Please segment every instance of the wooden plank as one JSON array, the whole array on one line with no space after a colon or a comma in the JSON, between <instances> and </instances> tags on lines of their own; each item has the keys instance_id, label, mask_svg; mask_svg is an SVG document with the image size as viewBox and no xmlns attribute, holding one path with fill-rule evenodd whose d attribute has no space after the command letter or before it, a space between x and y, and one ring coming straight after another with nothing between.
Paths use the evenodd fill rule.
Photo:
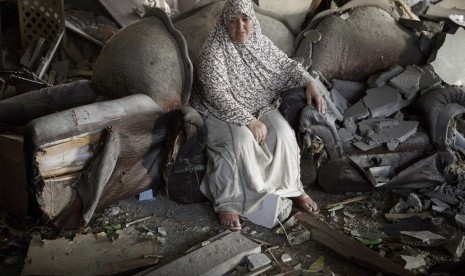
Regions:
<instances>
[{"instance_id":1,"label":"wooden plank","mask_svg":"<svg viewBox=\"0 0 465 276\"><path fill-rule=\"evenodd\" d=\"M102 132L95 132L97 133L88 134L84 136L77 136L69 138L65 140L56 141L60 143L48 146L42 145L37 155L37 159L43 158L47 155L54 155L68 151L72 149L80 148L80 147L98 142L102 137Z\"/></svg>"},{"instance_id":2,"label":"wooden plank","mask_svg":"<svg viewBox=\"0 0 465 276\"><path fill-rule=\"evenodd\" d=\"M307 214L297 214L296 217L311 233L311 238L327 247L346 259L374 271L386 273L394 275L414 275L414 274L388 259L382 257L362 244L333 229L328 226L311 215Z\"/></svg>"}]
</instances>

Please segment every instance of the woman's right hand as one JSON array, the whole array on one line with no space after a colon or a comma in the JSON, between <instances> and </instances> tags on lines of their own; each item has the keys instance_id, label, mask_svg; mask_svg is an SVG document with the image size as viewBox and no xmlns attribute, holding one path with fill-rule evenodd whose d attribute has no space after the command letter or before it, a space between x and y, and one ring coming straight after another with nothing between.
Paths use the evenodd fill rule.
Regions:
<instances>
[{"instance_id":1,"label":"woman's right hand","mask_svg":"<svg viewBox=\"0 0 465 276\"><path fill-rule=\"evenodd\" d=\"M257 119L252 120L247 126L251 131L254 137L259 144L262 144L265 140L267 136L267 130L266 125L259 120Z\"/></svg>"}]
</instances>

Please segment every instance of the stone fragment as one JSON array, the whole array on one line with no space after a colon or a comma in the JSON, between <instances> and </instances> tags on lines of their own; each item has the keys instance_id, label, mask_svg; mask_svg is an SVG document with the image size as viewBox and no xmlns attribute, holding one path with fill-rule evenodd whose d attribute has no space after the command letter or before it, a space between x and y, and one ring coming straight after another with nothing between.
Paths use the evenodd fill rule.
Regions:
<instances>
[{"instance_id":1,"label":"stone fragment","mask_svg":"<svg viewBox=\"0 0 465 276\"><path fill-rule=\"evenodd\" d=\"M440 86L442 82L441 78L434 72L434 68L430 65L427 65L422 67L422 68L424 72L421 77L420 79L419 88L421 92L421 95L423 95L429 90Z\"/></svg>"},{"instance_id":2,"label":"stone fragment","mask_svg":"<svg viewBox=\"0 0 465 276\"><path fill-rule=\"evenodd\" d=\"M331 97L336 107L340 112L342 114L344 114L348 107L348 103L346 99L335 89L333 88L330 93L331 93Z\"/></svg>"},{"instance_id":3,"label":"stone fragment","mask_svg":"<svg viewBox=\"0 0 465 276\"><path fill-rule=\"evenodd\" d=\"M435 204L434 206L433 204L433 210L440 212L442 212L448 209L449 209L449 205L441 200L436 198L431 198L431 201ZM438 207L436 210L434 207Z\"/></svg>"},{"instance_id":4,"label":"stone fragment","mask_svg":"<svg viewBox=\"0 0 465 276\"><path fill-rule=\"evenodd\" d=\"M365 106L362 99L349 108L344 114L344 120L345 120L349 118L353 119L353 121L356 121L361 120L366 118L370 115L369 111Z\"/></svg>"},{"instance_id":5,"label":"stone fragment","mask_svg":"<svg viewBox=\"0 0 465 276\"><path fill-rule=\"evenodd\" d=\"M367 170L367 174L368 178L374 187L378 187L383 185L387 183L390 179L392 177L391 172L392 174L391 166L382 166L378 167L372 167Z\"/></svg>"},{"instance_id":6,"label":"stone fragment","mask_svg":"<svg viewBox=\"0 0 465 276\"><path fill-rule=\"evenodd\" d=\"M388 85L378 88L374 88L367 90L367 95L363 99L364 106L370 111L372 119L373 118L392 115L400 109L399 104L401 100L401 97L398 91L394 88Z\"/></svg>"},{"instance_id":7,"label":"stone fragment","mask_svg":"<svg viewBox=\"0 0 465 276\"><path fill-rule=\"evenodd\" d=\"M246 256L253 254L260 253L261 249L260 245L248 239L240 234L240 232L233 232L216 240L207 245L189 253L165 265L158 268L150 268L142 272L141 275L222 275L231 270L243 261Z\"/></svg>"},{"instance_id":8,"label":"stone fragment","mask_svg":"<svg viewBox=\"0 0 465 276\"><path fill-rule=\"evenodd\" d=\"M292 259L290 255L286 253L285 253L281 255L281 261L284 263L290 262Z\"/></svg>"},{"instance_id":9,"label":"stone fragment","mask_svg":"<svg viewBox=\"0 0 465 276\"><path fill-rule=\"evenodd\" d=\"M396 65L384 72L370 76L367 82L370 87L380 87L385 85L387 81L398 75L403 72L404 68L398 65Z\"/></svg>"},{"instance_id":10,"label":"stone fragment","mask_svg":"<svg viewBox=\"0 0 465 276\"><path fill-rule=\"evenodd\" d=\"M250 271L254 271L263 267L271 263L271 261L265 254L261 253L256 253L258 254L252 254L246 257L247 264Z\"/></svg>"},{"instance_id":11,"label":"stone fragment","mask_svg":"<svg viewBox=\"0 0 465 276\"><path fill-rule=\"evenodd\" d=\"M435 246L443 244L446 240L447 239L442 236L429 231L400 231L401 235L401 241L406 244L412 244L410 243L418 244L418 246Z\"/></svg>"},{"instance_id":12,"label":"stone fragment","mask_svg":"<svg viewBox=\"0 0 465 276\"><path fill-rule=\"evenodd\" d=\"M444 247L453 257L458 259L461 258L465 250L465 235L461 235L461 236L448 240L444 245Z\"/></svg>"},{"instance_id":13,"label":"stone fragment","mask_svg":"<svg viewBox=\"0 0 465 276\"><path fill-rule=\"evenodd\" d=\"M457 225L463 229L465 229L465 215L461 214L456 214L454 218L456 223L457 223Z\"/></svg>"},{"instance_id":14,"label":"stone fragment","mask_svg":"<svg viewBox=\"0 0 465 276\"><path fill-rule=\"evenodd\" d=\"M290 238L292 245L298 245L304 242L309 240L310 238L310 233L308 230L304 230L304 231L296 233L292 233L290 234Z\"/></svg>"},{"instance_id":15,"label":"stone fragment","mask_svg":"<svg viewBox=\"0 0 465 276\"><path fill-rule=\"evenodd\" d=\"M451 85L465 85L465 51L459 51L456 49L461 49L465 40L465 31L463 28L459 28L455 34L447 34L444 44L440 48L437 53L434 61L430 63L434 68L434 70L439 76L443 81Z\"/></svg>"},{"instance_id":16,"label":"stone fragment","mask_svg":"<svg viewBox=\"0 0 465 276\"><path fill-rule=\"evenodd\" d=\"M389 84L399 89L402 94L406 100L410 100L414 98L416 94L419 90L420 79L424 72L421 68L415 65L410 65L412 66L407 66L403 72L389 81Z\"/></svg>"},{"instance_id":17,"label":"stone fragment","mask_svg":"<svg viewBox=\"0 0 465 276\"><path fill-rule=\"evenodd\" d=\"M139 194L138 200L141 201L153 200L154 199L152 189L150 189L145 191L144 191L140 193Z\"/></svg>"},{"instance_id":18,"label":"stone fragment","mask_svg":"<svg viewBox=\"0 0 465 276\"><path fill-rule=\"evenodd\" d=\"M404 267L405 269L409 270L413 270L421 268L425 266L426 266L426 262L423 257L422 259L420 256L416 256L416 257L404 255L400 255L400 258L405 262Z\"/></svg>"},{"instance_id":19,"label":"stone fragment","mask_svg":"<svg viewBox=\"0 0 465 276\"><path fill-rule=\"evenodd\" d=\"M407 196L407 201L406 201L409 206L409 207L413 208L414 212L422 212L422 203L419 197L414 193L410 193L408 197Z\"/></svg>"},{"instance_id":20,"label":"stone fragment","mask_svg":"<svg viewBox=\"0 0 465 276\"><path fill-rule=\"evenodd\" d=\"M350 131L345 128L342 128L338 129L338 138L340 142L344 142L349 141L353 139L353 135Z\"/></svg>"},{"instance_id":21,"label":"stone fragment","mask_svg":"<svg viewBox=\"0 0 465 276\"><path fill-rule=\"evenodd\" d=\"M365 83L343 80L334 79L331 81L333 89L336 89L348 102L352 104L356 102L362 98L365 94L366 87Z\"/></svg>"},{"instance_id":22,"label":"stone fragment","mask_svg":"<svg viewBox=\"0 0 465 276\"><path fill-rule=\"evenodd\" d=\"M437 199L447 204L455 205L459 205L460 201L453 196L442 193L431 191L425 194L427 197ZM440 203L437 205L445 206L447 205Z\"/></svg>"}]
</instances>

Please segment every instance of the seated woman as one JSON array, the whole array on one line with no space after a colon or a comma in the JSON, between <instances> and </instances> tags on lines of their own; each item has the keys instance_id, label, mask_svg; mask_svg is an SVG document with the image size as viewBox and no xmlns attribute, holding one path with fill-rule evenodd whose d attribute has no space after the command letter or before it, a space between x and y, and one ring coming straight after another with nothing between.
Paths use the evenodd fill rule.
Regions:
<instances>
[{"instance_id":1,"label":"seated woman","mask_svg":"<svg viewBox=\"0 0 465 276\"><path fill-rule=\"evenodd\" d=\"M239 216L248 214L258 209L266 196L272 194L293 199L293 203L309 214L318 212L317 204L305 193L300 178L300 154L294 132L288 123L277 110L280 102L280 93L291 88L305 86L308 105L315 101L319 113L325 113L326 104L316 87L314 80L298 63L289 58L281 51L262 33L250 0L228 0L225 4L221 19L203 47L196 65L195 88L191 103L204 117L207 130L207 153L208 159L206 173L201 185L201 190L213 203L221 224L225 228L234 231L242 229Z\"/></svg>"}]
</instances>

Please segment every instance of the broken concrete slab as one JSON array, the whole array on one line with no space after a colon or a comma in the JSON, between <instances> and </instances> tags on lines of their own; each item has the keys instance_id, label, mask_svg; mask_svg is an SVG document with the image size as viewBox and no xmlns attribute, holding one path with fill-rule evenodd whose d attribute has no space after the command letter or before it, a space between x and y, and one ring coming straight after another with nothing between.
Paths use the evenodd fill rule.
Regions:
<instances>
[{"instance_id":1,"label":"broken concrete slab","mask_svg":"<svg viewBox=\"0 0 465 276\"><path fill-rule=\"evenodd\" d=\"M401 260L403 260L404 264L404 268L408 270L414 270L419 269L427 265L425 259L419 256L414 256L416 257L405 255L400 255Z\"/></svg>"},{"instance_id":2,"label":"broken concrete slab","mask_svg":"<svg viewBox=\"0 0 465 276\"><path fill-rule=\"evenodd\" d=\"M366 85L366 84L361 82L342 80L335 79L331 80L332 88L338 91L348 102L352 104L358 101L365 95Z\"/></svg>"},{"instance_id":3,"label":"broken concrete slab","mask_svg":"<svg viewBox=\"0 0 465 276\"><path fill-rule=\"evenodd\" d=\"M374 187L379 187L387 183L392 177L392 170L391 166L381 166L379 167L372 167L367 170L367 174L368 178Z\"/></svg>"},{"instance_id":4,"label":"broken concrete slab","mask_svg":"<svg viewBox=\"0 0 465 276\"><path fill-rule=\"evenodd\" d=\"M211 243L192 252L159 268L153 268L143 271L138 275L218 275L222 275L231 270L244 260L245 257L252 254L260 253L261 249L260 245L248 239L240 234L240 232L233 232L212 242Z\"/></svg>"},{"instance_id":5,"label":"broken concrete slab","mask_svg":"<svg viewBox=\"0 0 465 276\"><path fill-rule=\"evenodd\" d=\"M457 205L460 204L460 201L453 196L442 193L431 191L425 194L425 195L430 198L434 198L439 200L442 202L453 205Z\"/></svg>"},{"instance_id":6,"label":"broken concrete slab","mask_svg":"<svg viewBox=\"0 0 465 276\"><path fill-rule=\"evenodd\" d=\"M367 84L371 87L381 87L385 85L389 80L395 77L404 71L404 67L397 65L395 65L388 70L384 72L377 74L371 75L368 79Z\"/></svg>"},{"instance_id":7,"label":"broken concrete slab","mask_svg":"<svg viewBox=\"0 0 465 276\"><path fill-rule=\"evenodd\" d=\"M257 210L251 213L244 216L253 223L259 225L263 226L270 229L278 225L278 220L283 221L287 219L290 214L292 210L292 201L286 198L282 198L273 194L269 194L263 201L261 207Z\"/></svg>"},{"instance_id":8,"label":"broken concrete slab","mask_svg":"<svg viewBox=\"0 0 465 276\"><path fill-rule=\"evenodd\" d=\"M409 206L409 208L411 208L413 213L417 213L422 212L423 208L422 207L422 202L418 195L414 193L410 193L408 197L407 196L407 201L406 201Z\"/></svg>"},{"instance_id":9,"label":"broken concrete slab","mask_svg":"<svg viewBox=\"0 0 465 276\"><path fill-rule=\"evenodd\" d=\"M447 34L444 44L440 47L437 53L434 61L430 63L434 68L434 70L439 76L443 81L451 85L465 85L465 51L459 51L456 49L461 49L465 40L465 31L463 28L459 28L455 34Z\"/></svg>"},{"instance_id":10,"label":"broken concrete slab","mask_svg":"<svg viewBox=\"0 0 465 276\"><path fill-rule=\"evenodd\" d=\"M374 88L367 90L367 95L363 99L364 106L370 111L372 119L373 118L385 116L389 116L395 113L400 110L399 104L401 100L401 96L398 90L388 85L386 85L378 88Z\"/></svg>"},{"instance_id":11,"label":"broken concrete slab","mask_svg":"<svg viewBox=\"0 0 465 276\"><path fill-rule=\"evenodd\" d=\"M397 125L392 127L388 127L382 128L380 132L376 132L369 136L368 135L369 144L380 144L388 142L395 141L401 143L403 142L415 133L417 129L418 123L417 121L402 121Z\"/></svg>"},{"instance_id":12,"label":"broken concrete slab","mask_svg":"<svg viewBox=\"0 0 465 276\"><path fill-rule=\"evenodd\" d=\"M344 114L348 107L348 102L337 90L333 88L330 93L331 95L331 97L336 107L340 112L342 114Z\"/></svg>"},{"instance_id":13,"label":"broken concrete slab","mask_svg":"<svg viewBox=\"0 0 465 276\"><path fill-rule=\"evenodd\" d=\"M431 200L435 205L432 206L432 209L436 211L441 213L449 209L449 205L441 200L436 198L431 198Z\"/></svg>"},{"instance_id":14,"label":"broken concrete slab","mask_svg":"<svg viewBox=\"0 0 465 276\"><path fill-rule=\"evenodd\" d=\"M369 111L365 106L363 102L363 100L360 100L357 102L348 109L344 114L344 121L350 119L355 122L366 118L370 115Z\"/></svg>"},{"instance_id":15,"label":"broken concrete slab","mask_svg":"<svg viewBox=\"0 0 465 276\"><path fill-rule=\"evenodd\" d=\"M406 100L411 100L416 94L419 90L420 79L424 72L421 68L415 65L408 65L402 73L393 78L389 80L389 83L400 90Z\"/></svg>"},{"instance_id":16,"label":"broken concrete slab","mask_svg":"<svg viewBox=\"0 0 465 276\"><path fill-rule=\"evenodd\" d=\"M132 227L122 230L115 241L110 241L105 233L83 235L79 234L71 241L65 238L53 240L41 240L40 237L35 237L31 242L28 252L27 261L24 266L22 274L27 275L112 275L120 273L136 268L155 264L157 259L153 257L157 254L154 244L154 240L145 238L141 239L138 234L139 232Z\"/></svg>"},{"instance_id":17,"label":"broken concrete slab","mask_svg":"<svg viewBox=\"0 0 465 276\"><path fill-rule=\"evenodd\" d=\"M428 91L432 89L437 88L441 85L442 81L442 79L434 72L434 68L430 65L427 65L422 67L422 68L424 72L420 79L419 88L421 92L420 94L421 96L425 94Z\"/></svg>"},{"instance_id":18,"label":"broken concrete slab","mask_svg":"<svg viewBox=\"0 0 465 276\"><path fill-rule=\"evenodd\" d=\"M258 254L253 254L246 256L246 260L247 262L248 268L250 271L254 271L259 269L269 264L271 264L271 259L266 256L265 254L261 253L256 253Z\"/></svg>"},{"instance_id":19,"label":"broken concrete slab","mask_svg":"<svg viewBox=\"0 0 465 276\"><path fill-rule=\"evenodd\" d=\"M341 142L351 141L353 139L354 135L354 134L349 131L348 129L344 128L339 128L338 131L338 140Z\"/></svg>"},{"instance_id":20,"label":"broken concrete slab","mask_svg":"<svg viewBox=\"0 0 465 276\"><path fill-rule=\"evenodd\" d=\"M447 241L444 245L444 247L453 257L457 259L461 258L465 250L465 235L461 235L461 236L456 237Z\"/></svg>"},{"instance_id":21,"label":"broken concrete slab","mask_svg":"<svg viewBox=\"0 0 465 276\"><path fill-rule=\"evenodd\" d=\"M446 238L430 231L400 231L401 236L400 237L402 243L414 246L422 246L426 247L431 246L436 246L444 244L446 242Z\"/></svg>"},{"instance_id":22,"label":"broken concrete slab","mask_svg":"<svg viewBox=\"0 0 465 276\"><path fill-rule=\"evenodd\" d=\"M455 221L460 228L465 229L465 215L461 214L456 214L454 218L455 220Z\"/></svg>"}]
</instances>

